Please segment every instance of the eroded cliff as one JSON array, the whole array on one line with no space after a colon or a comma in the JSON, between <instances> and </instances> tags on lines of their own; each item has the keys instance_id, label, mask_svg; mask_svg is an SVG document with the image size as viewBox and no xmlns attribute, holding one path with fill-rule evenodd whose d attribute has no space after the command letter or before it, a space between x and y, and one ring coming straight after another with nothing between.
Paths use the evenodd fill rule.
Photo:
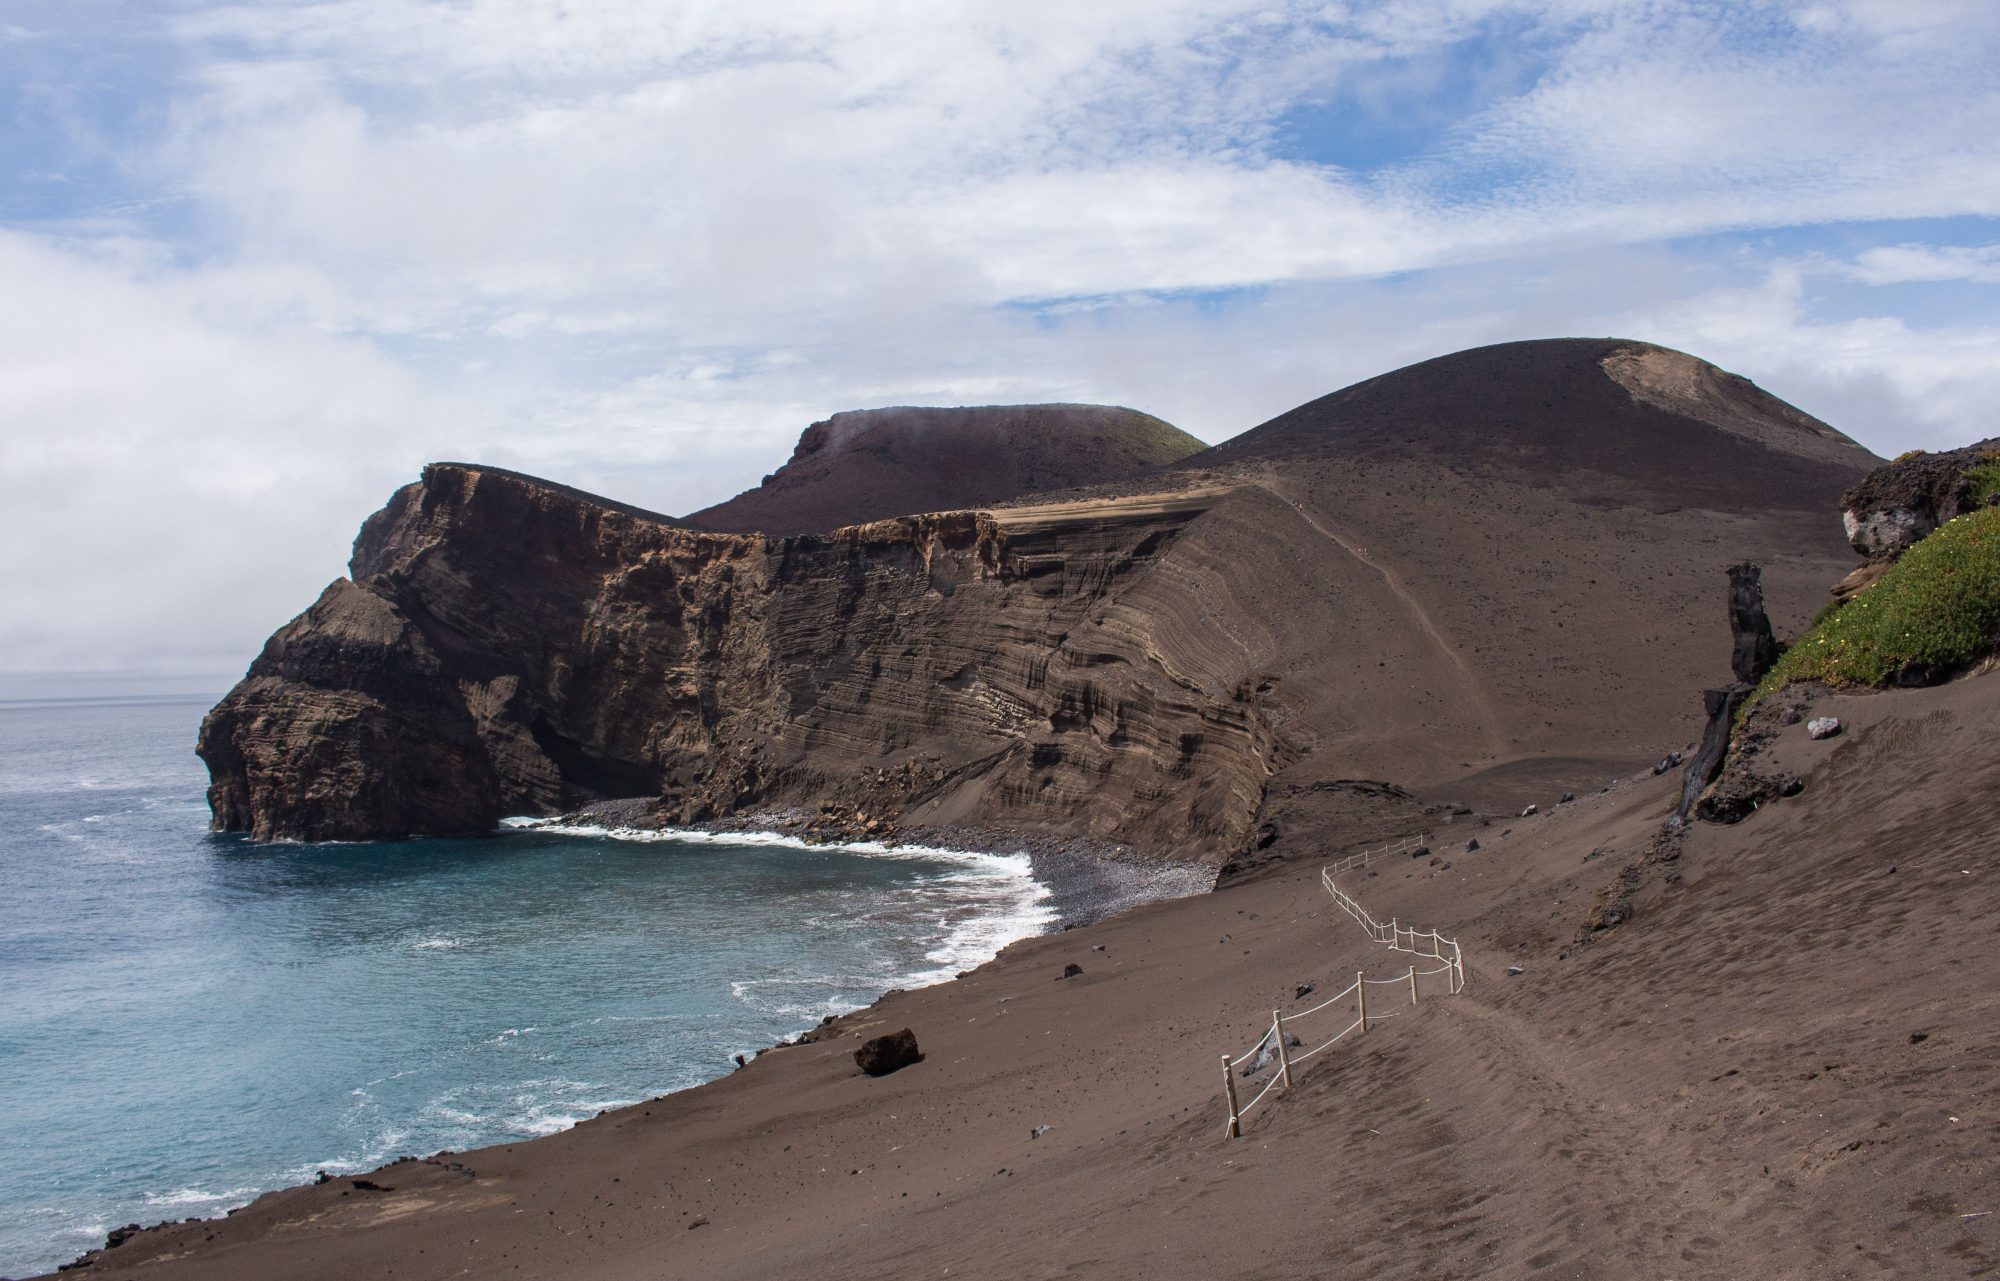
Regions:
<instances>
[{"instance_id":1,"label":"eroded cliff","mask_svg":"<svg viewBox=\"0 0 2000 1281\"><path fill-rule=\"evenodd\" d=\"M1110 505L1087 513L944 513L875 522L827 536L778 539L704 533L511 472L437 463L363 528L351 573L276 636L202 730L217 825L263 838L340 839L485 831L506 814L551 812L605 797L660 796L665 818L693 821L762 806L844 802L934 820L1003 816L1067 828L1082 809L1092 834L1170 847L1229 837L1254 812L1271 743L1253 691L1217 686L1207 678L1199 623L1148 609L1140 626L1111 621L1120 597L1211 504L1205 497Z\"/></svg>"},{"instance_id":2,"label":"eroded cliff","mask_svg":"<svg viewBox=\"0 0 2000 1281\"><path fill-rule=\"evenodd\" d=\"M1831 511L1875 459L1827 426L1690 356L1617 340L1568 340L1480 349L1358 384L1166 470L1115 486L986 510L931 512L790 539L714 533L530 478L464 464L435 464L363 528L351 574L278 634L203 728L217 825L266 838L352 838L483 831L505 814L557 812L602 797L657 797L656 817L672 823L835 804L848 824L965 825L1075 836L1218 863L1275 831L1331 845L1375 835L1449 800L1496 808L1603 781L1684 745L1696 728L1688 698L1730 650L1713 586L1734 562L1759 562L1774 618L1795 628L1854 560Z\"/></svg>"}]
</instances>

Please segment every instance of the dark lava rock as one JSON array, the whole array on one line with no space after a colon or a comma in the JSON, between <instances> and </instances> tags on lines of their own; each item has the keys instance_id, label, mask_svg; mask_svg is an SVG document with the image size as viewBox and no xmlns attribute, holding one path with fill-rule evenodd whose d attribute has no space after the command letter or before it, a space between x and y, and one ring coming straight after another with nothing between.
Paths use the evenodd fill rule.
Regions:
<instances>
[{"instance_id":1,"label":"dark lava rock","mask_svg":"<svg viewBox=\"0 0 2000 1281\"><path fill-rule=\"evenodd\" d=\"M107 1234L104 1248L108 1250L120 1247L143 1230L140 1224L134 1222L112 1230Z\"/></svg>"},{"instance_id":2,"label":"dark lava rock","mask_svg":"<svg viewBox=\"0 0 2000 1281\"><path fill-rule=\"evenodd\" d=\"M1744 562L1729 567L1730 588L1729 609L1733 641L1732 670L1738 682L1754 686L1778 659L1779 650L1767 616L1761 583L1761 568L1756 564Z\"/></svg>"},{"instance_id":3,"label":"dark lava rock","mask_svg":"<svg viewBox=\"0 0 2000 1281\"><path fill-rule=\"evenodd\" d=\"M1058 979L1066 979L1081 976L1084 972L1081 966L1075 963L1069 963L1065 967Z\"/></svg>"},{"instance_id":4,"label":"dark lava rock","mask_svg":"<svg viewBox=\"0 0 2000 1281\"><path fill-rule=\"evenodd\" d=\"M1467 842L1466 849L1466 853L1477 852L1481 847L1479 841L1475 838Z\"/></svg>"},{"instance_id":5,"label":"dark lava rock","mask_svg":"<svg viewBox=\"0 0 2000 1281\"><path fill-rule=\"evenodd\" d=\"M1953 668L1947 665L1913 659L1907 662L1895 673L1893 680L1897 686L1905 688L1923 688L1941 684L1950 679L1953 674Z\"/></svg>"},{"instance_id":6,"label":"dark lava rock","mask_svg":"<svg viewBox=\"0 0 2000 1281\"><path fill-rule=\"evenodd\" d=\"M855 1053L855 1060L863 1072L873 1077L883 1076L922 1061L923 1056L919 1051L916 1039L912 1030L906 1028L897 1032L876 1037L865 1042Z\"/></svg>"},{"instance_id":7,"label":"dark lava rock","mask_svg":"<svg viewBox=\"0 0 2000 1281\"><path fill-rule=\"evenodd\" d=\"M1684 819L1695 806L1697 799L1722 770L1736 711L1750 692L1750 686L1740 684L1704 691L1704 704L1708 720L1701 743L1684 776L1682 794L1675 816Z\"/></svg>"},{"instance_id":8,"label":"dark lava rock","mask_svg":"<svg viewBox=\"0 0 2000 1281\"><path fill-rule=\"evenodd\" d=\"M1294 1000L1302 999L1316 990L1316 986L1312 983L1308 982L1296 985L1295 990Z\"/></svg>"},{"instance_id":9,"label":"dark lava rock","mask_svg":"<svg viewBox=\"0 0 2000 1281\"><path fill-rule=\"evenodd\" d=\"M1914 452L1877 469L1842 495L1843 521L1854 550L1874 558L1891 559L1944 523L1977 506L1968 471L1989 459L2000 439L1989 439L1954 451Z\"/></svg>"},{"instance_id":10,"label":"dark lava rock","mask_svg":"<svg viewBox=\"0 0 2000 1281\"><path fill-rule=\"evenodd\" d=\"M1727 771L1700 800L1694 812L1701 820L1728 825L1743 821L1770 800L1796 796L1804 790L1803 780L1791 775L1766 776L1747 769Z\"/></svg>"}]
</instances>

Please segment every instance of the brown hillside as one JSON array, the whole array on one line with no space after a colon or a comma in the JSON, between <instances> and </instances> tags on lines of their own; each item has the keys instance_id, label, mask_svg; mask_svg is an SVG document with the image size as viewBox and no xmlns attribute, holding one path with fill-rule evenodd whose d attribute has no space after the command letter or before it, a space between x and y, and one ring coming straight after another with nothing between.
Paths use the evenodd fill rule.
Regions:
<instances>
[{"instance_id":1,"label":"brown hillside","mask_svg":"<svg viewBox=\"0 0 2000 1281\"><path fill-rule=\"evenodd\" d=\"M688 523L716 531L778 535L815 533L900 515L984 506L1038 491L1121 480L1205 449L1203 442L1150 415L1118 407L1066 404L951 408L900 407L839 413L806 429L789 461L754 489L687 516Z\"/></svg>"},{"instance_id":2,"label":"brown hillside","mask_svg":"<svg viewBox=\"0 0 2000 1281\"><path fill-rule=\"evenodd\" d=\"M482 830L504 814L553 811L610 796L657 797L661 823L834 808L880 827L1028 830L1222 863L1256 833L1371 821L1355 779L1395 785L1424 800L1500 807L1626 772L1684 744L1731 643L1719 597L1727 564L1758 560L1780 632L1797 629L1851 564L1837 500L1872 460L1832 430L1694 359L1636 343L1561 341L1482 349L1370 380L1145 479L1053 501L891 520L790 540L697 532L506 472L439 464L369 527L348 579L279 634L204 729L218 823L262 836L353 837Z\"/></svg>"}]
</instances>

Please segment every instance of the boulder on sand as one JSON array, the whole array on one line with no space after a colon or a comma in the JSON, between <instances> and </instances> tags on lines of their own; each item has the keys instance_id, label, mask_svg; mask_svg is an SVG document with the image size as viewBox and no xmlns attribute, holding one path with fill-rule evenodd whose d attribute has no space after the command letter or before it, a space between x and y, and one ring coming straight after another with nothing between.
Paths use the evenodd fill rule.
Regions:
<instances>
[{"instance_id":1,"label":"boulder on sand","mask_svg":"<svg viewBox=\"0 0 2000 1281\"><path fill-rule=\"evenodd\" d=\"M872 1077L887 1075L907 1066L920 1062L923 1058L912 1030L905 1029L868 1040L854 1053L855 1060L863 1072Z\"/></svg>"}]
</instances>

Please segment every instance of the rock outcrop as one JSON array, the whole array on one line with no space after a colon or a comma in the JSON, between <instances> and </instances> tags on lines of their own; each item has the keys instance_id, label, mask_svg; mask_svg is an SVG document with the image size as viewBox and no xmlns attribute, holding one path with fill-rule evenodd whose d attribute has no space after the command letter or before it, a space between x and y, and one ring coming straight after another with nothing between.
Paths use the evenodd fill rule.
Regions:
<instances>
[{"instance_id":1,"label":"rock outcrop","mask_svg":"<svg viewBox=\"0 0 2000 1281\"><path fill-rule=\"evenodd\" d=\"M1779 648L1770 624L1763 596L1761 567L1745 562L1729 567L1730 588L1729 611L1733 639L1732 670L1737 682L1754 686L1769 670L1779 657Z\"/></svg>"},{"instance_id":2,"label":"rock outcrop","mask_svg":"<svg viewBox=\"0 0 2000 1281\"><path fill-rule=\"evenodd\" d=\"M878 522L828 536L778 540L707 533L515 474L458 464L434 464L363 529L348 578L270 640L243 683L209 715L202 738L217 826L263 838L334 839L489 831L504 814L556 812L606 797L657 796L662 821L692 822L763 805L803 805L836 796L878 816L928 808L1066 820L1100 787L1131 802L1092 813L1102 835L1171 845L1240 828L1261 795L1260 761L1274 751L1250 696L1206 683L1172 637L1107 624L1131 578L1164 555L1207 498L1070 515L943 513Z\"/></svg>"},{"instance_id":3,"label":"rock outcrop","mask_svg":"<svg viewBox=\"0 0 2000 1281\"><path fill-rule=\"evenodd\" d=\"M1874 560L1891 560L1943 524L1982 502L1969 471L2000 459L2000 437L1957 449L1938 452L1916 451L1874 471L1841 496L1843 525L1854 550Z\"/></svg>"},{"instance_id":4,"label":"rock outcrop","mask_svg":"<svg viewBox=\"0 0 2000 1281\"><path fill-rule=\"evenodd\" d=\"M710 530L777 535L817 533L905 514L984 506L1047 490L1126 480L1206 449L1205 443L1157 418L1123 407L1071 404L951 408L905 407L843 412L811 425L801 436L790 460L753 490L689 515L686 522Z\"/></svg>"},{"instance_id":5,"label":"rock outcrop","mask_svg":"<svg viewBox=\"0 0 2000 1281\"><path fill-rule=\"evenodd\" d=\"M1711 585L1728 564L1757 559L1776 615L1800 622L1851 560L1824 514L1874 459L1827 427L1682 354L1610 339L1485 348L1371 380L1144 478L1009 506L921 513L793 538L718 533L512 472L436 463L362 528L349 574L277 634L202 730L216 826L261 838L344 839L486 831L504 814L555 814L605 797L646 798L651 822L838 814L864 830L976 827L1053 835L1217 864L1248 850L1258 863L1308 844L1336 846L1455 815L1453 801L1506 813L1656 761L1692 730L1686 701L1725 644Z\"/></svg>"}]
</instances>

